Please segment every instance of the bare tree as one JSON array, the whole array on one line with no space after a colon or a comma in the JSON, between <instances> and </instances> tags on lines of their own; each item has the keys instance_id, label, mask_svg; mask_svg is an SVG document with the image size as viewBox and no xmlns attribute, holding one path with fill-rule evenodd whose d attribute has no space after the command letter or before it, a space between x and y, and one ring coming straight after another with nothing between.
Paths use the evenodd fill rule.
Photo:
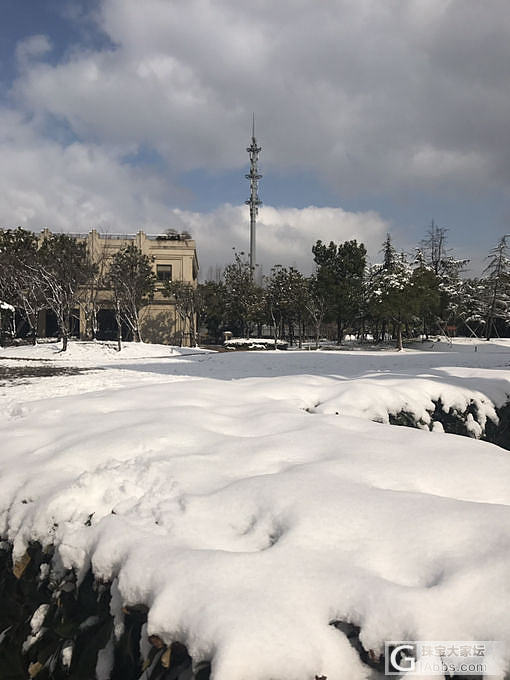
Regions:
<instances>
[{"instance_id":1,"label":"bare tree","mask_svg":"<svg viewBox=\"0 0 510 680\"><path fill-rule=\"evenodd\" d=\"M446 245L448 228L439 227L432 219L430 226L427 231L426 236L421 242L421 247L427 263L431 266L437 276L441 274L446 258L448 257Z\"/></svg>"},{"instance_id":2,"label":"bare tree","mask_svg":"<svg viewBox=\"0 0 510 680\"><path fill-rule=\"evenodd\" d=\"M199 307L199 301L200 291L191 284L186 282L178 281L166 281L164 287L164 294L174 299L176 307L176 311L182 322L183 333L189 328L190 346L197 346L197 332L196 328L197 322L197 314Z\"/></svg>"},{"instance_id":3,"label":"bare tree","mask_svg":"<svg viewBox=\"0 0 510 680\"><path fill-rule=\"evenodd\" d=\"M119 350L121 346L122 335L121 330L122 322L126 323L133 335L133 339L138 342L142 340L139 315L141 309L151 301L154 295L156 278L152 270L150 258L142 253L134 244L130 244L115 253L110 262L107 277L108 284L112 291L114 307L118 330L118 336Z\"/></svg>"},{"instance_id":4,"label":"bare tree","mask_svg":"<svg viewBox=\"0 0 510 680\"><path fill-rule=\"evenodd\" d=\"M37 265L32 268L33 274L37 279L46 307L53 311L56 317L62 342L62 351L66 351L70 329L70 320L72 311L77 304L80 288L86 286L95 272L95 265L89 260L85 243L65 234L50 234L44 238L39 248Z\"/></svg>"},{"instance_id":5,"label":"bare tree","mask_svg":"<svg viewBox=\"0 0 510 680\"><path fill-rule=\"evenodd\" d=\"M260 287L254 282L253 270L249 263L244 257L244 252L234 254L234 262L228 265L224 271L225 295L226 317L233 328L245 337L249 337L252 325L257 321L263 306Z\"/></svg>"},{"instance_id":6,"label":"bare tree","mask_svg":"<svg viewBox=\"0 0 510 680\"><path fill-rule=\"evenodd\" d=\"M38 275L39 265L38 240L34 233L20 228L13 230L0 230L0 298L8 301L16 308L21 310L28 325L33 344L37 342L37 328L39 315L44 305L44 299L41 291L40 280Z\"/></svg>"},{"instance_id":7,"label":"bare tree","mask_svg":"<svg viewBox=\"0 0 510 680\"><path fill-rule=\"evenodd\" d=\"M322 325L327 309L327 303L315 276L313 276L308 279L308 295L306 296L305 307L314 328L316 350L319 346L320 334Z\"/></svg>"}]
</instances>

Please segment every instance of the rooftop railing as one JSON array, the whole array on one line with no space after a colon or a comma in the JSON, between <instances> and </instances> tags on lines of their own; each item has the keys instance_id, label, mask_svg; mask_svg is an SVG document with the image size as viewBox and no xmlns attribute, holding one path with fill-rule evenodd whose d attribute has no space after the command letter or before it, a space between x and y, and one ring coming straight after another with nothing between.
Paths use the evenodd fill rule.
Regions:
<instances>
[{"instance_id":1,"label":"rooftop railing","mask_svg":"<svg viewBox=\"0 0 510 680\"><path fill-rule=\"evenodd\" d=\"M148 234L144 232L137 232L144 234L145 238L152 241L171 241L175 242L192 240L191 235L187 232L172 234L171 235L163 233L159 234ZM98 238L108 240L133 240L137 237L137 233L126 234L106 233L97 232ZM87 239L90 233L66 232L70 237Z\"/></svg>"}]
</instances>

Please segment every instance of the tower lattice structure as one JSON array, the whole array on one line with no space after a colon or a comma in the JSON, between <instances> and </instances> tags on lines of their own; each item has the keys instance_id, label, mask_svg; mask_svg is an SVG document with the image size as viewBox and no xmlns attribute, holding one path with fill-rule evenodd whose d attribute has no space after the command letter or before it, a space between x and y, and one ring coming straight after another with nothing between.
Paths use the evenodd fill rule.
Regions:
<instances>
[{"instance_id":1,"label":"tower lattice structure","mask_svg":"<svg viewBox=\"0 0 510 680\"><path fill-rule=\"evenodd\" d=\"M250 198L244 203L250 207L250 246L249 263L253 274L256 266L256 222L259 208L262 204L258 195L258 183L262 176L259 172L258 167L258 160L261 149L257 144L255 133L255 121L253 115L251 145L246 149L250 158L250 172L244 176L250 181Z\"/></svg>"}]
</instances>

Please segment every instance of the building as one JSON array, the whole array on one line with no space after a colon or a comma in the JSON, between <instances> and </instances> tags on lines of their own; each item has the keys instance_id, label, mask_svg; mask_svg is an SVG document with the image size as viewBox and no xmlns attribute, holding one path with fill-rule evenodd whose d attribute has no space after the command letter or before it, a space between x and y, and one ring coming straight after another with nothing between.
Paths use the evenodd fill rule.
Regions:
<instances>
[{"instance_id":1,"label":"building","mask_svg":"<svg viewBox=\"0 0 510 680\"><path fill-rule=\"evenodd\" d=\"M189 344L190 331L176 312L175 303L162 293L164 282L170 280L187 282L196 287L199 268L195 242L187 233L180 234L172 230L164 234L147 234L141 231L135 234L103 234L94 229L89 234L69 234L82 242L86 242L88 251L93 261L101 267L107 266L108 261L118 250L133 244L151 260L154 273L157 279L156 291L152 302L142 310L140 316L142 337L144 341L165 344ZM95 304L97 311L97 339L114 339L118 331L113 310L111 291L105 288L95 291ZM83 338L87 338L87 305L90 299L89 291L82 291L80 308L74 311L71 326L71 334ZM40 315L38 333L40 337L57 335L58 331L55 317L49 310ZM49 230L43 230L40 236L41 240L49 234ZM123 336L128 337L127 328Z\"/></svg>"}]
</instances>

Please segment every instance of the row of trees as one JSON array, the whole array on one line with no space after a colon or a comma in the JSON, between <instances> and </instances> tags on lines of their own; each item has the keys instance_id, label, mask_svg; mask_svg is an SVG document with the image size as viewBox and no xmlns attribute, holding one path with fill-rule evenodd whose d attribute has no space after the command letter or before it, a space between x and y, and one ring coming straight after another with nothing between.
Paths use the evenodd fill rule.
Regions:
<instances>
[{"instance_id":1,"label":"row of trees","mask_svg":"<svg viewBox=\"0 0 510 680\"><path fill-rule=\"evenodd\" d=\"M86 243L66 234L48 234L41 240L32 232L20 228L0 230L0 298L22 312L24 320L29 326L29 336L36 342L40 313L46 310L53 312L57 321L63 352L67 349L73 313L76 309L82 310L86 321L86 335L93 340L98 330L97 319L99 310L106 305L113 306L117 323L119 350L121 345L123 327L127 327L135 340L141 340L140 321L140 310L152 299L156 281L149 258L133 245L129 245L108 258L106 251L93 254L87 251Z\"/></svg>"},{"instance_id":2,"label":"row of trees","mask_svg":"<svg viewBox=\"0 0 510 680\"><path fill-rule=\"evenodd\" d=\"M306 277L292 267L275 266L258 286L248 263L240 254L236 254L233 263L226 267L222 280L205 282L194 291L189 290L188 307L195 309L201 325L206 327L210 337L218 341L224 328L241 335L259 334L263 326L269 325L275 341L283 336L291 343L301 344L304 337L317 339L326 332L340 342L348 335L354 334L361 339L370 338L377 342L392 337L400 349L404 337L427 336L431 333L453 334L457 331L474 336L484 335L488 340L494 334L508 334L510 319L510 262L506 235L489 254L488 264L481 279L466 277L467 260L457 259L447 246L447 230L433 223L412 256L397 251L389 234L382 245L380 264L368 264L365 246L353 239L340 244L316 242L312 249L315 265L314 275Z\"/></svg>"},{"instance_id":3,"label":"row of trees","mask_svg":"<svg viewBox=\"0 0 510 680\"><path fill-rule=\"evenodd\" d=\"M317 241L312 249L316 271L309 277L294 268L275 265L258 285L252 270L242 253L235 253L234 261L225 268L221 279L195 285L176 281L165 281L162 293L174 300L182 327L189 329L191 345L198 342L197 327L206 330L209 341L220 343L224 329L241 336L260 335L268 325L276 343L281 337L300 346L304 339L318 339L326 333L341 343L347 334L378 342L393 337L400 348L404 336L459 332L489 338L494 334L508 334L510 321L510 262L506 235L491 252L482 278L466 277L467 260L458 260L447 246L447 230L432 224L412 256L396 250L389 234L382 245L381 262L369 265L365 246L353 239L339 244ZM98 329L98 313L103 307L114 308L120 350L123 326L135 340L141 340L140 311L154 296L156 282L150 259L131 244L113 254L88 252L86 243L64 234L47 234L41 241L32 232L19 228L14 230L0 230L0 299L21 310L35 343L40 312L47 309L54 313L65 351L70 333L73 310L80 309L85 320L87 338L94 338Z\"/></svg>"}]
</instances>

